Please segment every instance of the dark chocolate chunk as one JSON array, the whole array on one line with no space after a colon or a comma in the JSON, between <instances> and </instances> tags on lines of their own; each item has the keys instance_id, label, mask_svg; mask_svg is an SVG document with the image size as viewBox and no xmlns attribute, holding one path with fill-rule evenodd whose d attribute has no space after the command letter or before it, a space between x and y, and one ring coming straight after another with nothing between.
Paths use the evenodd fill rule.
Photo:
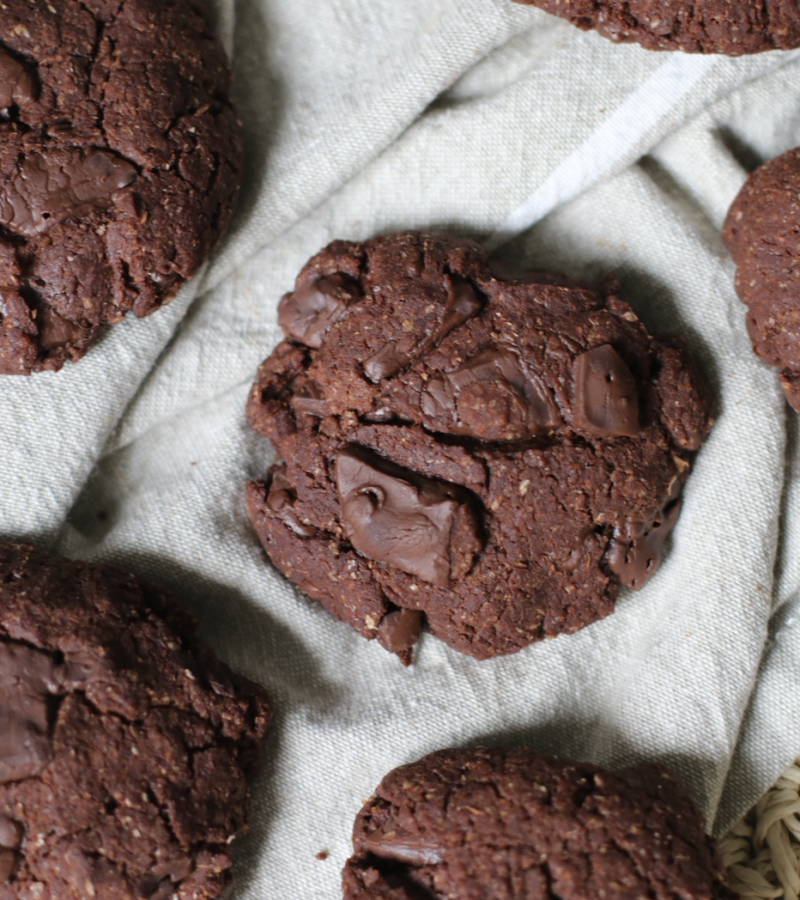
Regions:
<instances>
[{"instance_id":1,"label":"dark chocolate chunk","mask_svg":"<svg viewBox=\"0 0 800 900\"><path fill-rule=\"evenodd\" d=\"M594 0L590 4L584 0L516 0L522 3L533 4L552 14L562 17L583 30L594 29L604 37L618 43L637 42L648 50L679 50L684 52L717 53L737 56L777 49L790 49L800 46L800 16L793 2L773 2L767 5L759 0L626 0L625 4L610 0Z\"/></svg>"},{"instance_id":2,"label":"dark chocolate chunk","mask_svg":"<svg viewBox=\"0 0 800 900\"><path fill-rule=\"evenodd\" d=\"M278 317L280 326L286 336L316 349L320 348L325 333L338 321L346 315L348 307L359 300L360 293L355 282L347 276L339 273L323 277L283 296L279 304Z\"/></svg>"},{"instance_id":3,"label":"dark chocolate chunk","mask_svg":"<svg viewBox=\"0 0 800 900\"><path fill-rule=\"evenodd\" d=\"M133 313L140 318L161 308L194 275L217 244L232 215L242 169L242 127L229 97L232 77L222 44L214 37L204 5L196 0L128 0L118 3L53 0L32 5L30 0L4 0L0 5L0 116L0 255L5 261L4 284L18 291L19 305L0 321L0 376L54 370L81 359L106 327ZM74 323L53 330L52 321Z\"/></svg>"},{"instance_id":4,"label":"dark chocolate chunk","mask_svg":"<svg viewBox=\"0 0 800 900\"><path fill-rule=\"evenodd\" d=\"M349 447L338 451L336 462L336 478L346 534L357 551L371 559L388 563L431 584L448 588L451 583L451 557L461 548L451 547L451 537L459 507L469 506L465 491L453 485L438 482L384 461L360 448ZM468 511L466 519L472 519L473 535L477 539L478 531L477 523Z\"/></svg>"},{"instance_id":5,"label":"dark chocolate chunk","mask_svg":"<svg viewBox=\"0 0 800 900\"><path fill-rule=\"evenodd\" d=\"M274 471L267 499L268 506L283 519L284 524L300 537L309 538L316 536L319 529L312 525L307 525L300 521L293 508L296 496L287 479L285 468L279 467Z\"/></svg>"},{"instance_id":6,"label":"dark chocolate chunk","mask_svg":"<svg viewBox=\"0 0 800 900\"><path fill-rule=\"evenodd\" d=\"M412 835L404 833L390 817L382 826L366 836L363 842L364 849L378 857L397 860L414 866L437 865L444 860L444 851L439 842L427 840L423 835Z\"/></svg>"},{"instance_id":7,"label":"dark chocolate chunk","mask_svg":"<svg viewBox=\"0 0 800 900\"><path fill-rule=\"evenodd\" d=\"M325 400L323 392L315 382L306 379L300 387L293 392L291 400L292 406L296 413L306 414L318 417L324 417L330 414L330 410Z\"/></svg>"},{"instance_id":8,"label":"dark chocolate chunk","mask_svg":"<svg viewBox=\"0 0 800 900\"><path fill-rule=\"evenodd\" d=\"M655 570L664 539L679 513L676 500L692 466L690 452L700 448L712 423L712 398L683 343L656 341L612 286L596 292L549 272L501 275L477 244L441 235L407 232L356 243L337 241L311 259L298 278L300 288L319 278L319 272L348 272L360 299L315 348L284 340L262 366L248 402L248 422L275 445L281 464L247 486L248 513L274 566L333 614L410 663L412 646L423 627L456 649L480 659L510 653L546 637L571 633L611 613L621 584L638 585Z\"/></svg>"},{"instance_id":9,"label":"dark chocolate chunk","mask_svg":"<svg viewBox=\"0 0 800 900\"><path fill-rule=\"evenodd\" d=\"M432 379L424 391L422 398L422 411L430 418L448 417L453 419L452 432L487 440L513 440L550 432L562 422L553 398L540 378L526 369L518 355L507 348L493 347L473 357L455 371Z\"/></svg>"},{"instance_id":10,"label":"dark chocolate chunk","mask_svg":"<svg viewBox=\"0 0 800 900\"><path fill-rule=\"evenodd\" d=\"M397 341L390 341L371 357L365 361L364 368L365 373L371 382L378 383L383 379L393 377L411 364L427 355L435 347L453 330L480 312L483 304L475 286L460 276L448 276L448 292L441 319L431 334L409 349L402 349Z\"/></svg>"},{"instance_id":11,"label":"dark chocolate chunk","mask_svg":"<svg viewBox=\"0 0 800 900\"><path fill-rule=\"evenodd\" d=\"M385 648L393 653L401 653L409 649L418 642L421 636L423 623L423 614L418 610L405 608L388 612L382 619L378 628L378 639Z\"/></svg>"},{"instance_id":12,"label":"dark chocolate chunk","mask_svg":"<svg viewBox=\"0 0 800 900\"><path fill-rule=\"evenodd\" d=\"M196 624L165 590L112 567L43 556L30 545L0 544L0 896L61 900L166 898L178 895L195 900L218 900L228 887L231 842L248 824L247 778L258 770L261 745L272 715L268 696L261 687L231 672L195 634Z\"/></svg>"},{"instance_id":13,"label":"dark chocolate chunk","mask_svg":"<svg viewBox=\"0 0 800 900\"><path fill-rule=\"evenodd\" d=\"M104 209L112 205L116 194L133 183L137 177L136 167L106 151L94 148L86 151L78 149L62 152L29 152L18 165L17 170L0 185L0 223L16 233L31 237L66 219L82 218L96 209Z\"/></svg>"},{"instance_id":14,"label":"dark chocolate chunk","mask_svg":"<svg viewBox=\"0 0 800 900\"><path fill-rule=\"evenodd\" d=\"M480 748L441 750L387 774L357 816L353 830L353 854L343 869L343 900L511 900L515 898L609 898L679 897L683 900L736 900L726 885L726 873L716 840L705 833L703 815L682 780L659 764L647 763L609 772L595 765L537 754L527 749Z\"/></svg>"},{"instance_id":15,"label":"dark chocolate chunk","mask_svg":"<svg viewBox=\"0 0 800 900\"><path fill-rule=\"evenodd\" d=\"M41 347L46 350L50 350L60 347L66 347L78 342L85 333L81 327L60 315L50 307L46 306L39 310L36 319L39 335L39 342Z\"/></svg>"},{"instance_id":16,"label":"dark chocolate chunk","mask_svg":"<svg viewBox=\"0 0 800 900\"><path fill-rule=\"evenodd\" d=\"M18 643L0 642L0 784L24 780L40 773L51 758L51 746L48 730L48 697L58 690L55 665L52 658L46 654Z\"/></svg>"},{"instance_id":17,"label":"dark chocolate chunk","mask_svg":"<svg viewBox=\"0 0 800 900\"><path fill-rule=\"evenodd\" d=\"M618 576L621 584L635 590L640 590L655 573L659 565L665 542L677 522L681 507L680 486L677 476L667 499L661 507L654 508L642 518L627 516L615 528L613 537L608 549L606 558L609 569Z\"/></svg>"},{"instance_id":18,"label":"dark chocolate chunk","mask_svg":"<svg viewBox=\"0 0 800 900\"><path fill-rule=\"evenodd\" d=\"M578 355L574 365L574 409L573 422L576 429L604 437L621 436L635 437L640 433L638 399L636 383L629 369L611 345L605 344Z\"/></svg>"},{"instance_id":19,"label":"dark chocolate chunk","mask_svg":"<svg viewBox=\"0 0 800 900\"><path fill-rule=\"evenodd\" d=\"M6 109L14 104L22 106L35 99L35 87L33 78L25 66L5 51L0 48L0 109Z\"/></svg>"}]
</instances>

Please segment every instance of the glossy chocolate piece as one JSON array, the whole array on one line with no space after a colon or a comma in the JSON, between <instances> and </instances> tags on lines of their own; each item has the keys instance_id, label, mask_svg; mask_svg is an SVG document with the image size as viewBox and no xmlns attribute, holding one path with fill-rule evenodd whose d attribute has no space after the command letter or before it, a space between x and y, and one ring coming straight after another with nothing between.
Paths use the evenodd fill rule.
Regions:
<instances>
[{"instance_id":1,"label":"glossy chocolate piece","mask_svg":"<svg viewBox=\"0 0 800 900\"><path fill-rule=\"evenodd\" d=\"M364 363L364 371L369 380L374 383L396 375L413 363L427 355L452 331L480 312L483 302L479 293L473 284L466 279L459 276L450 276L447 298L441 320L430 336L407 350L402 349L396 341L390 341Z\"/></svg>"},{"instance_id":2,"label":"glossy chocolate piece","mask_svg":"<svg viewBox=\"0 0 800 900\"><path fill-rule=\"evenodd\" d=\"M579 355L574 362L574 405L573 424L576 429L602 437L628 436L633 438L640 433L638 398L636 383L628 367L610 344L603 344Z\"/></svg>"},{"instance_id":3,"label":"glossy chocolate piece","mask_svg":"<svg viewBox=\"0 0 800 900\"><path fill-rule=\"evenodd\" d=\"M404 608L387 613L380 622L378 629L378 638L381 644L392 653L401 653L409 649L418 642L422 634L423 616L422 611Z\"/></svg>"},{"instance_id":4,"label":"glossy chocolate piece","mask_svg":"<svg viewBox=\"0 0 800 900\"><path fill-rule=\"evenodd\" d=\"M63 317L50 307L46 306L37 311L36 321L39 332L39 342L41 347L47 351L59 347L67 346L79 342L86 332L80 326Z\"/></svg>"},{"instance_id":5,"label":"glossy chocolate piece","mask_svg":"<svg viewBox=\"0 0 800 900\"><path fill-rule=\"evenodd\" d=\"M112 205L116 194L137 180L137 172L132 164L107 151L95 148L87 150L71 150L67 152L29 151L16 170L0 188L0 223L10 230L27 237L33 237L57 222L84 217L95 209L106 209Z\"/></svg>"},{"instance_id":6,"label":"glossy chocolate piece","mask_svg":"<svg viewBox=\"0 0 800 900\"><path fill-rule=\"evenodd\" d=\"M284 296L279 303L278 316L279 324L286 336L315 349L320 348L325 334L331 326L342 319L346 314L348 307L360 299L361 293L355 281L343 274L337 273L322 277Z\"/></svg>"},{"instance_id":7,"label":"glossy chocolate piece","mask_svg":"<svg viewBox=\"0 0 800 900\"><path fill-rule=\"evenodd\" d=\"M0 109L6 109L15 104L21 106L35 99L35 87L33 78L27 68L4 50L0 49Z\"/></svg>"},{"instance_id":8,"label":"glossy chocolate piece","mask_svg":"<svg viewBox=\"0 0 800 900\"><path fill-rule=\"evenodd\" d=\"M478 525L469 507L464 491L456 486L424 477L395 465L357 447L349 447L338 452L336 463L336 478L346 533L356 550L368 558L387 563L436 586L449 588L451 580L451 552L459 549L451 546L451 535L458 512L461 508L477 537Z\"/></svg>"},{"instance_id":9,"label":"glossy chocolate piece","mask_svg":"<svg viewBox=\"0 0 800 900\"><path fill-rule=\"evenodd\" d=\"M610 570L617 575L622 585L634 590L640 590L655 573L660 563L665 542L677 522L681 510L680 485L676 479L666 501L659 507L654 508L646 519L638 519L628 516L617 527L607 552L606 561Z\"/></svg>"},{"instance_id":10,"label":"glossy chocolate piece","mask_svg":"<svg viewBox=\"0 0 800 900\"><path fill-rule=\"evenodd\" d=\"M292 508L296 499L296 495L287 478L285 468L281 467L274 471L267 498L267 502L270 508L279 514L287 528L299 536L305 538L311 538L317 535L318 530L315 526L302 523Z\"/></svg>"},{"instance_id":11,"label":"glossy chocolate piece","mask_svg":"<svg viewBox=\"0 0 800 900\"><path fill-rule=\"evenodd\" d=\"M48 697L59 689L56 666L52 658L46 654L16 643L0 642L0 784L24 780L40 773L51 757L48 716Z\"/></svg>"},{"instance_id":12,"label":"glossy chocolate piece","mask_svg":"<svg viewBox=\"0 0 800 900\"><path fill-rule=\"evenodd\" d=\"M393 859L414 866L437 865L444 860L444 850L440 843L426 838L422 835L412 835L403 832L390 817L384 825L365 837L362 844L366 851L384 859Z\"/></svg>"},{"instance_id":13,"label":"glossy chocolate piece","mask_svg":"<svg viewBox=\"0 0 800 900\"><path fill-rule=\"evenodd\" d=\"M547 433L563 423L553 398L542 380L524 366L519 356L510 349L496 346L477 354L454 372L441 375L430 382L422 396L422 410L429 419L447 418L454 422L449 431L486 440L514 440Z\"/></svg>"}]
</instances>

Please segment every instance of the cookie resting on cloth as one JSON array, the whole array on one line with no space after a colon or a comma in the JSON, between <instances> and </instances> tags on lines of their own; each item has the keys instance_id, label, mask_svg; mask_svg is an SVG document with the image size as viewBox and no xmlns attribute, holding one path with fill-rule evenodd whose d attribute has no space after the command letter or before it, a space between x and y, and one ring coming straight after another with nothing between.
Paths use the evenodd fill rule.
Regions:
<instances>
[{"instance_id":1,"label":"cookie resting on cloth","mask_svg":"<svg viewBox=\"0 0 800 900\"><path fill-rule=\"evenodd\" d=\"M736 56L776 49L790 49L800 46L800 12L796 0L517 0L517 2L535 5L548 12L569 20L573 24L585 30L594 29L614 42L636 42L649 50L681 50L686 52L717 53Z\"/></svg>"},{"instance_id":2,"label":"cookie resting on cloth","mask_svg":"<svg viewBox=\"0 0 800 900\"><path fill-rule=\"evenodd\" d=\"M715 840L705 834L702 814L680 779L654 763L613 771L518 749L442 750L390 772L357 816L353 833L354 854L343 869L344 900L498 900L587 900L635 900L646 897L668 900L732 900L737 896L725 887L725 871Z\"/></svg>"},{"instance_id":3,"label":"cookie resting on cloth","mask_svg":"<svg viewBox=\"0 0 800 900\"><path fill-rule=\"evenodd\" d=\"M272 715L268 696L261 687L231 672L195 634L195 622L166 591L112 567L44 556L32 547L0 542L0 900L85 900L92 897L119 900L209 900L230 895L230 841L246 827L249 797L245 780L258 769L262 741Z\"/></svg>"},{"instance_id":4,"label":"cookie resting on cloth","mask_svg":"<svg viewBox=\"0 0 800 900\"><path fill-rule=\"evenodd\" d=\"M800 199L800 148L795 148L765 163L751 174L729 210L723 231L723 240L731 252L736 268L735 288L740 298L748 307L747 326L755 353L770 364L779 368L781 385L788 400L795 410L800 411Z\"/></svg>"},{"instance_id":5,"label":"cookie resting on cloth","mask_svg":"<svg viewBox=\"0 0 800 900\"><path fill-rule=\"evenodd\" d=\"M172 298L213 249L230 219L239 185L242 161L241 126L228 95L232 76L223 48L210 30L207 14L200 0L47 0L5 0L0 6L0 375L60 369L67 360L78 361L107 324L121 320L131 309L137 317L148 315Z\"/></svg>"},{"instance_id":6,"label":"cookie resting on cloth","mask_svg":"<svg viewBox=\"0 0 800 900\"><path fill-rule=\"evenodd\" d=\"M711 424L711 398L682 341L657 342L613 290L605 293L559 284L543 272L518 279L494 277L485 253L475 242L411 231L357 243L336 241L313 258L298 276L296 290L280 300L279 321L287 337L261 367L246 410L251 425L275 445L280 461L247 487L248 513L274 566L330 612L407 661L425 621L434 635L477 659L512 652L545 637L576 630L611 613L620 584L640 588L656 571L664 542L679 515L681 487Z\"/></svg>"}]
</instances>

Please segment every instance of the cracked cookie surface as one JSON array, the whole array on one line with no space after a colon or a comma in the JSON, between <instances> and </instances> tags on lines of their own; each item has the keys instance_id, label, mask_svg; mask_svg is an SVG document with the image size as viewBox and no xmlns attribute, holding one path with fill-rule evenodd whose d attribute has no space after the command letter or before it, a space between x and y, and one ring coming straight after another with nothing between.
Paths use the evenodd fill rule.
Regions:
<instances>
[{"instance_id":1,"label":"cracked cookie surface","mask_svg":"<svg viewBox=\"0 0 800 900\"><path fill-rule=\"evenodd\" d=\"M613 771L538 754L523 748L442 750L390 772L358 815L353 832L354 853L343 870L343 893L346 900L475 900L485 899L578 900L589 897L625 900L644 897L672 900L731 900L737 896L725 887L725 871L715 840L705 834L703 816L680 779L654 763Z\"/></svg>"},{"instance_id":2,"label":"cracked cookie surface","mask_svg":"<svg viewBox=\"0 0 800 900\"><path fill-rule=\"evenodd\" d=\"M227 896L232 880L229 842L247 825L248 792L244 781L258 769L261 744L272 715L268 696L261 687L231 672L195 634L195 622L166 591L112 567L44 556L32 547L0 542L0 871L0 900L83 900L89 896L117 900L207 900Z\"/></svg>"},{"instance_id":3,"label":"cracked cookie surface","mask_svg":"<svg viewBox=\"0 0 800 900\"><path fill-rule=\"evenodd\" d=\"M242 129L229 97L231 74L223 48L212 32L200 0L8 0L0 6L0 353L0 375L60 369L67 360L79 361L106 325L121 320L129 311L144 317L170 300L215 247L231 216L241 175Z\"/></svg>"},{"instance_id":4,"label":"cracked cookie surface","mask_svg":"<svg viewBox=\"0 0 800 900\"><path fill-rule=\"evenodd\" d=\"M424 625L454 648L479 658L516 651L536 640L576 630L612 612L620 583L638 589L656 571L664 542L679 515L681 487L711 424L711 397L682 341L654 341L628 305L613 293L562 285L544 272L505 281L493 275L485 253L476 243L412 231L357 243L336 241L308 262L278 310L286 338L262 365L247 406L250 425L273 442L282 461L247 486L248 513L275 567L331 612L407 661Z\"/></svg>"},{"instance_id":5,"label":"cracked cookie surface","mask_svg":"<svg viewBox=\"0 0 800 900\"><path fill-rule=\"evenodd\" d=\"M672 0L515 0L521 3L535 5L550 13L566 19L583 30L594 29L614 42L636 42L649 50L681 50L685 52L718 53L735 56L777 49L791 49L800 46L800 14L795 0Z\"/></svg>"},{"instance_id":6,"label":"cracked cookie surface","mask_svg":"<svg viewBox=\"0 0 800 900\"><path fill-rule=\"evenodd\" d=\"M800 410L800 251L800 150L795 148L765 163L750 175L728 212L722 236L736 266L735 287L738 295L748 308L746 323L755 353L768 363L780 369L780 382L786 398L795 410Z\"/></svg>"}]
</instances>

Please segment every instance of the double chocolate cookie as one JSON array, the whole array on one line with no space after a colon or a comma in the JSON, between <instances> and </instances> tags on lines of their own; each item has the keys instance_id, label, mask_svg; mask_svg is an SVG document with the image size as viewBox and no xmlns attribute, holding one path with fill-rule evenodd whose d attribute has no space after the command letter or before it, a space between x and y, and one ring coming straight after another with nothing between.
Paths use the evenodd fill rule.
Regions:
<instances>
[{"instance_id":1,"label":"double chocolate cookie","mask_svg":"<svg viewBox=\"0 0 800 900\"><path fill-rule=\"evenodd\" d=\"M230 843L247 822L248 793L244 779L258 769L261 744L272 714L265 690L233 673L194 635L195 623L164 590L112 568L39 555L31 546L0 543L0 898L152 900L209 900L227 896L231 881Z\"/></svg>"},{"instance_id":2,"label":"double chocolate cookie","mask_svg":"<svg viewBox=\"0 0 800 900\"><path fill-rule=\"evenodd\" d=\"M764 164L751 174L730 209L723 230L723 239L737 267L735 284L738 295L748 308L747 327L756 354L772 365L780 368L781 385L790 404L800 412L800 200L800 148L796 148Z\"/></svg>"},{"instance_id":3,"label":"double chocolate cookie","mask_svg":"<svg viewBox=\"0 0 800 900\"><path fill-rule=\"evenodd\" d=\"M651 763L614 771L537 754L525 749L440 750L388 774L357 817L353 834L354 853L343 870L343 892L346 900L458 900L538 898L629 900L645 897L690 900L734 900L735 896L725 885L725 871L715 840L705 834L703 816L679 778Z\"/></svg>"},{"instance_id":4,"label":"double chocolate cookie","mask_svg":"<svg viewBox=\"0 0 800 900\"><path fill-rule=\"evenodd\" d=\"M649 50L681 50L687 52L718 53L736 56L776 49L790 49L800 46L800 14L795 0L517 0L517 2L532 4L561 17L584 30L594 29L604 36L616 42L636 42Z\"/></svg>"},{"instance_id":5,"label":"double chocolate cookie","mask_svg":"<svg viewBox=\"0 0 800 900\"><path fill-rule=\"evenodd\" d=\"M216 245L230 218L239 184L242 159L241 127L228 95L232 76L222 46L211 32L201 0L47 0L4 0L0 10L0 374L23 374L61 367L66 360L79 360L106 325L120 320L130 311L144 317L171 299Z\"/></svg>"},{"instance_id":6,"label":"double chocolate cookie","mask_svg":"<svg viewBox=\"0 0 800 900\"><path fill-rule=\"evenodd\" d=\"M339 618L408 661L423 624L450 645L479 659L512 652L544 637L574 631L611 613L620 584L639 589L656 571L665 540L679 514L681 488L689 474L691 454L701 446L712 422L710 394L681 341L654 341L628 305L615 295L559 284L545 273L516 279L494 277L483 249L471 242L411 231L359 243L334 242L309 262L279 306L279 321L287 337L263 364L247 405L250 424L274 443L282 460L247 488L248 513L276 568Z\"/></svg>"}]
</instances>

